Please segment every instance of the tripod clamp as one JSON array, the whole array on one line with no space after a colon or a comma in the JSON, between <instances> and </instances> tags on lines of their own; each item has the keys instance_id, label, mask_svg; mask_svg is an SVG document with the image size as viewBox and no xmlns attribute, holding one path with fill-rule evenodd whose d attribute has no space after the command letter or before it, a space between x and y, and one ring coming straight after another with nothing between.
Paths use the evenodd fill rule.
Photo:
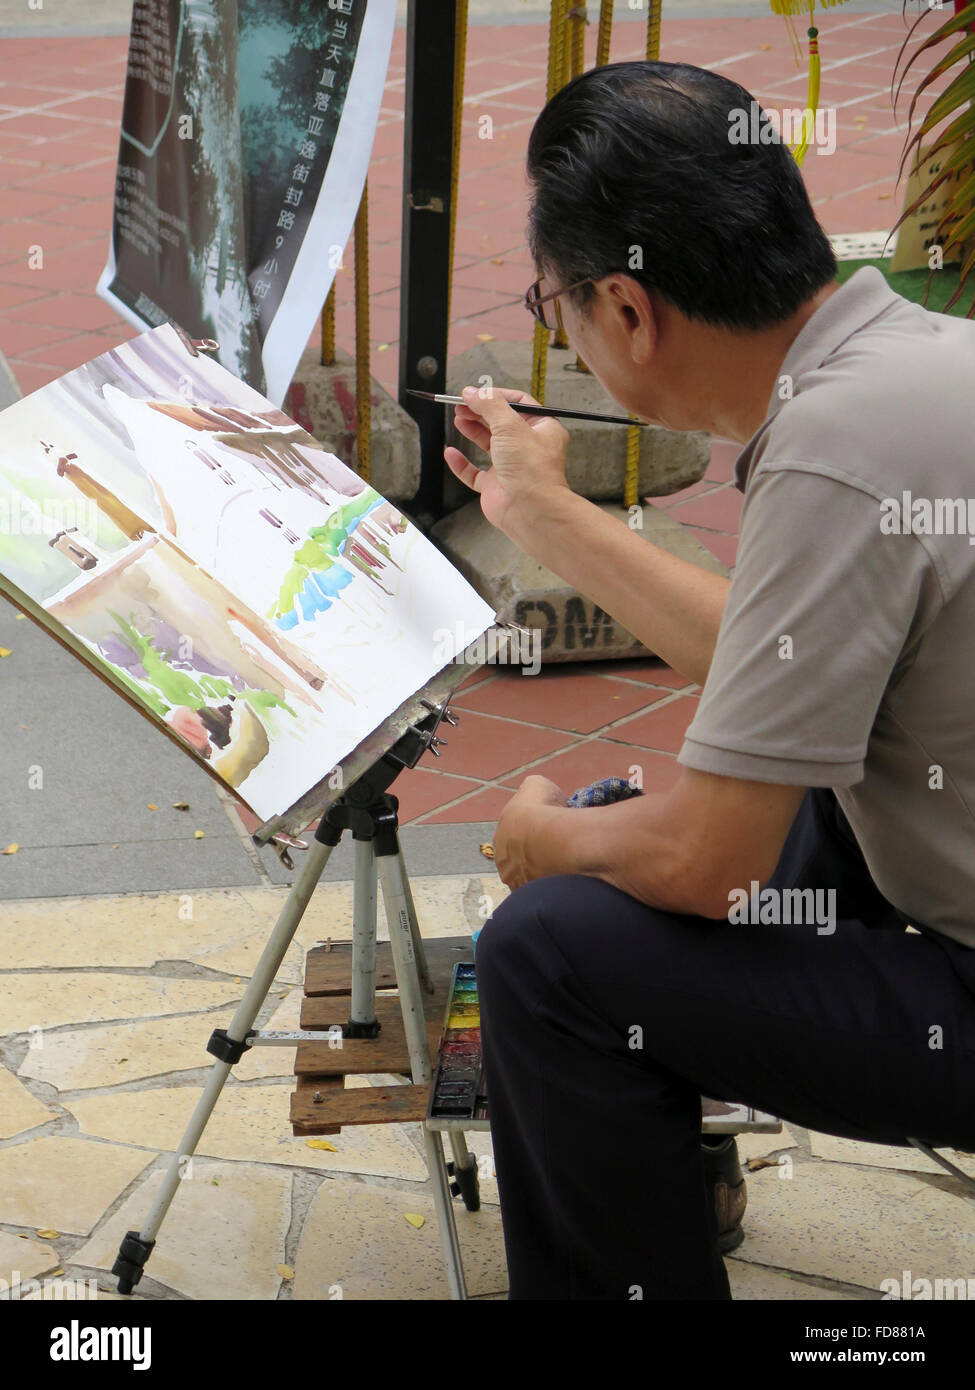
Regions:
<instances>
[{"instance_id":1,"label":"tripod clamp","mask_svg":"<svg viewBox=\"0 0 975 1390\"><path fill-rule=\"evenodd\" d=\"M428 749L439 757L438 746L446 746L447 741L436 736L441 720L455 726L457 722L446 700L439 706L425 699L420 702L428 709L428 713L410 726L396 742L375 764L359 777L323 815L314 837L321 843L334 847L345 830L351 830L354 838L360 840L374 840L378 856L398 853L398 799L387 791L401 771L413 768Z\"/></svg>"},{"instance_id":2,"label":"tripod clamp","mask_svg":"<svg viewBox=\"0 0 975 1390\"><path fill-rule=\"evenodd\" d=\"M112 1275L118 1278L118 1292L122 1294L130 1294L134 1286L139 1283L142 1277L145 1265L155 1245L155 1240L142 1239L139 1232L129 1230L121 1242L118 1255L112 1268Z\"/></svg>"}]
</instances>

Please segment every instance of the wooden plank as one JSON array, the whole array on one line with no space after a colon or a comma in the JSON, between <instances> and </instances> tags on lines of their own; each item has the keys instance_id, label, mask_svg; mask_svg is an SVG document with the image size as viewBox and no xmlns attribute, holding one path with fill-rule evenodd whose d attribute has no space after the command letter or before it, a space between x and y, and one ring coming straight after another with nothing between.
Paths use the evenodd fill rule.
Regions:
<instances>
[{"instance_id":1,"label":"wooden plank","mask_svg":"<svg viewBox=\"0 0 975 1390\"><path fill-rule=\"evenodd\" d=\"M345 1091L345 1079L343 1075L320 1075L315 1077L314 1083L308 1092L308 1100L315 1112L320 1112L326 1102L327 1097ZM341 1125L319 1123L314 1129L304 1130L293 1129L294 1134L336 1135L341 1133ZM322 1096L322 1105L313 1102L316 1092Z\"/></svg>"},{"instance_id":2,"label":"wooden plank","mask_svg":"<svg viewBox=\"0 0 975 1390\"><path fill-rule=\"evenodd\" d=\"M342 1047L335 1047L328 1040L300 1043L297 1048L294 1069L295 1075L392 1073L409 1075L411 1071L408 1046L400 1017L384 1027L376 1039L342 1039ZM438 1020L427 1020L427 1043L431 1058L435 1061L442 1030L442 1022Z\"/></svg>"},{"instance_id":3,"label":"wooden plank","mask_svg":"<svg viewBox=\"0 0 975 1390\"><path fill-rule=\"evenodd\" d=\"M308 951L306 958L304 992L308 997L348 994L351 986L352 942L333 942L331 947L317 946ZM445 978L448 982L454 963L473 960L473 948L470 936L424 939L424 948L431 973L435 980ZM397 982L389 942L378 942L376 950L376 989L396 987Z\"/></svg>"},{"instance_id":4,"label":"wooden plank","mask_svg":"<svg viewBox=\"0 0 975 1390\"><path fill-rule=\"evenodd\" d=\"M302 1078L291 1098L291 1122L296 1136L326 1133L325 1126L392 1123L423 1120L426 1116L430 1093L430 1086L409 1084L394 1086L347 1088L340 1093L335 1091L323 1092L323 1104L313 1104L314 1086L309 1086L307 1078Z\"/></svg>"},{"instance_id":5,"label":"wooden plank","mask_svg":"<svg viewBox=\"0 0 975 1390\"><path fill-rule=\"evenodd\" d=\"M303 999L300 1017L300 1028L306 1031L325 1032L334 1027L344 1027L349 1017L350 995L338 996L320 996ZM388 992L376 995L376 1016L383 1029L402 1028L402 1013L399 996ZM447 982L441 982L433 995L423 992L424 1012L428 1020L443 1024L447 1001Z\"/></svg>"},{"instance_id":6,"label":"wooden plank","mask_svg":"<svg viewBox=\"0 0 975 1390\"><path fill-rule=\"evenodd\" d=\"M343 1088L345 1074L393 1073L409 1076L410 1066L399 996L389 992L397 983L389 942L377 942L376 1015L382 1029L376 1039L344 1039L341 1048L331 1047L328 1038L298 1045L295 1059L296 1089L291 1098L292 1131L299 1136L338 1133L343 1125L405 1122L425 1119L429 1100L429 1085ZM311 949L306 955L305 990L300 1023L302 1030L325 1033L348 1022L351 990L352 942L340 942ZM472 940L466 935L423 942L435 988L434 994L422 994L429 1054L435 1060L444 1021L448 988L455 963L473 960ZM317 1090L321 1099L317 1105L313 1098Z\"/></svg>"}]
</instances>

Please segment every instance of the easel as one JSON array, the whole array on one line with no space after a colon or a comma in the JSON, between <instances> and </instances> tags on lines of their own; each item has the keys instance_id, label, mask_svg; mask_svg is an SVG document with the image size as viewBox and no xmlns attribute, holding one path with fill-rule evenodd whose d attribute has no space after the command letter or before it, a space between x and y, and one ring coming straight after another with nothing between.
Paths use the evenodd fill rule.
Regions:
<instances>
[{"instance_id":1,"label":"easel","mask_svg":"<svg viewBox=\"0 0 975 1390\"><path fill-rule=\"evenodd\" d=\"M454 724L446 697L439 705L421 701L428 713L416 722L324 812L300 874L285 903L229 1027L213 1031L206 1050L217 1059L176 1152L172 1155L159 1193L141 1231L127 1231L111 1273L118 1278L118 1292L127 1295L140 1280L160 1228L180 1184L184 1158L194 1154L233 1065L254 1045L295 1047L304 1042L322 1042L322 1034L306 1032L262 1034L253 1027L332 852L346 829L352 832L355 848L351 1007L343 1038L376 1039L380 1028L376 1015L376 880L382 888L413 1084L429 1087L432 1075L422 992L434 992L398 836L398 801L387 790L403 768L413 768L427 747L438 757L436 730L442 720ZM424 1143L451 1297L463 1300L467 1297L441 1135L424 1125ZM468 1206L476 1206L476 1167L461 1133L452 1132L454 1188L461 1191Z\"/></svg>"}]
</instances>

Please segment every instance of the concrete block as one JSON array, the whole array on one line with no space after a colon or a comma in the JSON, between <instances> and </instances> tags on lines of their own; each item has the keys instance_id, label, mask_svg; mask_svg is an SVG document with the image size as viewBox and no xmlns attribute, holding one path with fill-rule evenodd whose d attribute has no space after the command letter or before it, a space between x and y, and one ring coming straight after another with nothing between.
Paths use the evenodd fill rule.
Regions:
<instances>
[{"instance_id":1,"label":"concrete block","mask_svg":"<svg viewBox=\"0 0 975 1390\"><path fill-rule=\"evenodd\" d=\"M356 388L354 358L344 349L336 349L336 363L330 367L321 365L319 348L314 346L303 353L283 404L283 409L326 448L353 469L357 467L356 428ZM420 474L420 447L418 426L379 383L371 380L371 485L389 499L399 502L409 501L418 490Z\"/></svg>"},{"instance_id":2,"label":"concrete block","mask_svg":"<svg viewBox=\"0 0 975 1390\"><path fill-rule=\"evenodd\" d=\"M570 437L566 475L573 490L590 499L622 501L624 491L627 429L621 425L565 421ZM677 432L654 426L641 430L639 496L670 495L702 478L710 458L710 435L699 432ZM489 377L493 385L528 390L531 382L532 348L530 340L522 342L492 342L476 345L448 362L446 392L459 395L464 386L482 384L482 377ZM625 413L605 392L595 376L577 371L574 351L549 348L544 404L619 416ZM486 454L456 432L453 426L453 407L448 407L447 443L455 446L474 462L483 465L489 461ZM447 500L450 507L462 505L466 488L448 474Z\"/></svg>"},{"instance_id":3,"label":"concrete block","mask_svg":"<svg viewBox=\"0 0 975 1390\"><path fill-rule=\"evenodd\" d=\"M540 632L541 659L549 662L647 656L647 650L632 634L548 569L519 550L504 534L486 522L477 497L436 524L431 536L454 564L504 618ZM726 568L669 514L645 503L641 511L643 526L638 531L648 542L711 572L727 574ZM600 509L626 522L628 515L623 507L604 502Z\"/></svg>"}]
</instances>

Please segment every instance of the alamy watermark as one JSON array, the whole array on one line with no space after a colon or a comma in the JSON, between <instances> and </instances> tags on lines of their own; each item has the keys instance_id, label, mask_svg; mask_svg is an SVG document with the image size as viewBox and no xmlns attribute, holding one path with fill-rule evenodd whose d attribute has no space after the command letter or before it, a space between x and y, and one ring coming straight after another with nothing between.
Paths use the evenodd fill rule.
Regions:
<instances>
[{"instance_id":1,"label":"alamy watermark","mask_svg":"<svg viewBox=\"0 0 975 1390\"><path fill-rule=\"evenodd\" d=\"M900 1281L893 1277L882 1279L880 1285L883 1300L948 1301L975 1300L975 1278L936 1278L912 1277L911 1270L903 1270Z\"/></svg>"},{"instance_id":2,"label":"alamy watermark","mask_svg":"<svg viewBox=\"0 0 975 1390\"><path fill-rule=\"evenodd\" d=\"M49 535L53 532L76 530L83 534L96 534L100 512L94 499L70 499L46 498L40 504L18 493L10 500L0 497L0 535Z\"/></svg>"},{"instance_id":3,"label":"alamy watermark","mask_svg":"<svg viewBox=\"0 0 975 1390\"><path fill-rule=\"evenodd\" d=\"M900 497L883 498L880 504L880 530L883 535L908 534L919 536L944 535L968 535L968 544L975 544L975 498L916 497L909 491L903 491Z\"/></svg>"},{"instance_id":4,"label":"alamy watermark","mask_svg":"<svg viewBox=\"0 0 975 1390\"><path fill-rule=\"evenodd\" d=\"M761 889L758 881L751 881L748 889L734 889L729 892L728 921L735 924L790 925L816 925L818 935L834 934L836 926L836 889L793 888L780 890L769 887Z\"/></svg>"},{"instance_id":5,"label":"alamy watermark","mask_svg":"<svg viewBox=\"0 0 975 1390\"><path fill-rule=\"evenodd\" d=\"M39 1280L35 1278L23 1278L19 1269L9 1271L10 1279L0 1278L0 1300L17 1301L39 1297L46 1301L65 1301L98 1300L98 1287L96 1278L76 1279L51 1276Z\"/></svg>"},{"instance_id":6,"label":"alamy watermark","mask_svg":"<svg viewBox=\"0 0 975 1390\"><path fill-rule=\"evenodd\" d=\"M765 145L775 143L800 144L807 133L809 147L815 147L818 155L833 154L836 149L836 108L820 106L815 112L810 108L783 108L780 112L774 108L763 109L754 99L748 109L734 108L728 111L729 129L728 137L731 144Z\"/></svg>"},{"instance_id":7,"label":"alamy watermark","mask_svg":"<svg viewBox=\"0 0 975 1390\"><path fill-rule=\"evenodd\" d=\"M466 632L462 622L458 622L454 629L440 628L434 631L434 659L442 664L501 665L521 666L523 675L537 675L541 668L542 630L525 628L501 629L491 628L472 639Z\"/></svg>"}]
</instances>

